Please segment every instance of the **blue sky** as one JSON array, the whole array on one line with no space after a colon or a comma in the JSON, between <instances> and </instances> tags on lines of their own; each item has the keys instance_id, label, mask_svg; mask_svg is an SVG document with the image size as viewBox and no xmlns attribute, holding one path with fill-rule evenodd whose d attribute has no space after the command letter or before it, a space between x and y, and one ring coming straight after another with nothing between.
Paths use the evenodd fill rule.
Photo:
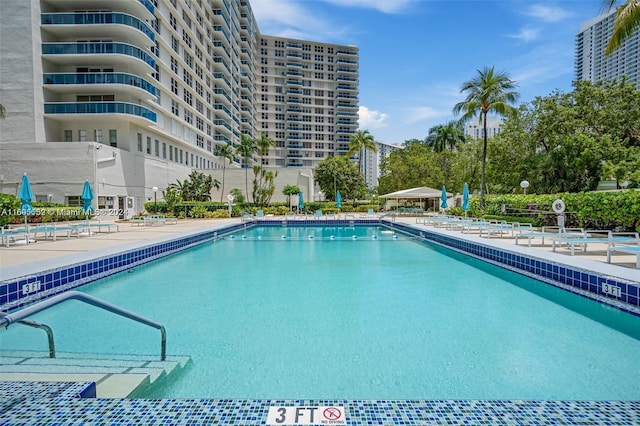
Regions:
<instances>
[{"instance_id":1,"label":"blue sky","mask_svg":"<svg viewBox=\"0 0 640 426\"><path fill-rule=\"evenodd\" d=\"M506 72L518 85L519 103L528 102L539 96L547 96L556 89L567 92L572 90L575 37L581 24L601 13L602 0L302 0L250 0L261 34L359 46L360 53L360 128L368 130L379 142L400 143L413 138L422 139L427 136L429 128L455 118L451 112L454 105L465 97L458 92L462 83L476 76L477 70L489 65Z\"/></svg>"}]
</instances>

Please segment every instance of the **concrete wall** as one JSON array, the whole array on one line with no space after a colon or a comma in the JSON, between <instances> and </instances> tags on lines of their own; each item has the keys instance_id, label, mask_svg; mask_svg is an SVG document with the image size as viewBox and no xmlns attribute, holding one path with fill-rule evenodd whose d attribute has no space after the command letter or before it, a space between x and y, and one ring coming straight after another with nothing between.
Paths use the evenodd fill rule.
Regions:
<instances>
[{"instance_id":1,"label":"concrete wall","mask_svg":"<svg viewBox=\"0 0 640 426\"><path fill-rule=\"evenodd\" d=\"M154 201L153 186L158 188L157 199L162 201L162 193L168 185L187 178L192 171L190 167L151 156L146 156L136 151L131 152L92 142L44 143L0 143L0 192L17 195L22 175L27 172L35 196L57 203L64 203L67 196L79 196L82 192L84 181L88 179L92 186L95 197L93 207L97 207L98 196L113 197L132 197L135 201L135 212L142 210L145 202ZM313 201L317 195L314 190L313 169L290 169L277 169L278 175L275 180L276 188L272 201L286 201L286 197L281 193L285 185L297 185L302 190L306 201ZM239 188L245 194L245 169L227 167L225 174L225 183L224 192L213 189L212 196L213 201L227 200L227 196L233 188ZM222 182L223 169L198 170ZM253 171L249 169L247 174L250 195L252 191Z\"/></svg>"},{"instance_id":2,"label":"concrete wall","mask_svg":"<svg viewBox=\"0 0 640 426\"><path fill-rule=\"evenodd\" d=\"M309 168L276 168L268 170L277 171L278 174L275 180L275 184L276 188L271 201L276 202L286 202L286 196L282 194L283 188L287 185L296 185L302 190L305 201L312 201L317 195L315 192L313 178L313 169ZM224 177L224 193L222 187L218 190L212 190L212 201L220 201L222 195L222 201L227 202L227 196L232 189L239 188L250 203L252 200L251 196L253 189L254 174L252 169L227 168ZM215 170L200 170L206 174L210 174L214 179L218 179L222 185L223 177L223 169L217 169ZM249 196L247 198L245 180L245 170L247 171Z\"/></svg>"}]
</instances>

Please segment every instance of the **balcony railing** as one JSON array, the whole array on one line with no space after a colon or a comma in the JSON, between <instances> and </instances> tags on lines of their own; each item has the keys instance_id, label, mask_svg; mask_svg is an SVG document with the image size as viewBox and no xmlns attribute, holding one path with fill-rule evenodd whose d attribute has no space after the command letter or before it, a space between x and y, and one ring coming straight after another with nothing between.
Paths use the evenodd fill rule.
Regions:
<instances>
[{"instance_id":1,"label":"balcony railing","mask_svg":"<svg viewBox=\"0 0 640 426\"><path fill-rule=\"evenodd\" d=\"M156 62L152 57L143 50L130 44L114 42L92 42L88 43L42 43L42 55L73 55L96 54L120 54L134 57L143 61L151 67L155 69Z\"/></svg>"},{"instance_id":2,"label":"balcony railing","mask_svg":"<svg viewBox=\"0 0 640 426\"><path fill-rule=\"evenodd\" d=\"M104 24L116 24L125 25L136 29L145 34L150 40L155 42L155 35L152 29L146 23L131 15L117 12L78 12L74 13L45 13L41 15L41 25L81 25Z\"/></svg>"},{"instance_id":3,"label":"balcony railing","mask_svg":"<svg viewBox=\"0 0 640 426\"><path fill-rule=\"evenodd\" d=\"M155 7L154 6L150 0L139 0L139 2L143 4L147 9L149 11L150 11L153 15L155 11Z\"/></svg>"},{"instance_id":4,"label":"balcony railing","mask_svg":"<svg viewBox=\"0 0 640 426\"><path fill-rule=\"evenodd\" d=\"M132 74L124 73L56 73L54 74L43 74L43 83L46 85L81 85L104 84L120 84L132 86L143 89L156 97L156 87L142 78Z\"/></svg>"},{"instance_id":5,"label":"balcony railing","mask_svg":"<svg viewBox=\"0 0 640 426\"><path fill-rule=\"evenodd\" d=\"M149 109L139 105L123 102L79 102L77 103L45 103L44 108L45 114L124 114L138 116L157 123L157 117L156 113Z\"/></svg>"}]
</instances>

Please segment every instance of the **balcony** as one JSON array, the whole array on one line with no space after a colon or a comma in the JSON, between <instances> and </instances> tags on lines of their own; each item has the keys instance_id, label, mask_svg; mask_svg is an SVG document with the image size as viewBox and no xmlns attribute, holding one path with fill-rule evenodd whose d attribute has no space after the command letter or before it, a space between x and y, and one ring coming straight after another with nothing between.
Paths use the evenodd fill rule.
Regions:
<instances>
[{"instance_id":1,"label":"balcony","mask_svg":"<svg viewBox=\"0 0 640 426\"><path fill-rule=\"evenodd\" d=\"M50 31L56 31L53 27L60 26L58 31L66 35L72 33L77 36L86 35L94 38L113 35L114 30L107 28L101 32L98 26L122 25L136 30L136 32L142 33L147 38L146 42L155 42L155 34L151 28L143 21L131 15L118 12L77 12L75 13L45 13L41 15L41 24L50 28L46 28ZM86 26L85 28L77 27L72 29L67 26Z\"/></svg>"},{"instance_id":2,"label":"balcony","mask_svg":"<svg viewBox=\"0 0 640 426\"><path fill-rule=\"evenodd\" d=\"M143 62L154 70L156 63L152 56L144 51L144 50L130 44L114 42L92 42L88 43L42 43L42 54L49 56L52 61L54 57L73 56L73 61L75 65L79 58L86 55L88 60L94 63L95 59L88 56L121 55L134 58ZM109 56L111 63L113 63L113 57Z\"/></svg>"},{"instance_id":3,"label":"balcony","mask_svg":"<svg viewBox=\"0 0 640 426\"><path fill-rule=\"evenodd\" d=\"M68 103L65 102L61 103L44 103L44 111L46 115L67 115L71 114L75 115L82 114L120 114L131 115L143 118L154 123L157 123L157 116L155 112L147 108L140 105L123 102L90 102Z\"/></svg>"},{"instance_id":4,"label":"balcony","mask_svg":"<svg viewBox=\"0 0 640 426\"><path fill-rule=\"evenodd\" d=\"M124 73L57 73L55 74L43 74L43 85L65 86L80 85L124 85L134 87L143 90L156 97L156 87L141 77L132 74Z\"/></svg>"}]
</instances>

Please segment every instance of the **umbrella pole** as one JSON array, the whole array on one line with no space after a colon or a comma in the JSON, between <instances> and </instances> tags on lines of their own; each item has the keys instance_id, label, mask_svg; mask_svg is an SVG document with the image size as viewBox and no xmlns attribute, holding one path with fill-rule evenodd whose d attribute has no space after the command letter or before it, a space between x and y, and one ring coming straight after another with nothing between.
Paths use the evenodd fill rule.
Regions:
<instances>
[{"instance_id":1,"label":"umbrella pole","mask_svg":"<svg viewBox=\"0 0 640 426\"><path fill-rule=\"evenodd\" d=\"M26 232L25 240L25 244L29 245L29 232L27 219L27 215L25 213L25 234Z\"/></svg>"}]
</instances>

